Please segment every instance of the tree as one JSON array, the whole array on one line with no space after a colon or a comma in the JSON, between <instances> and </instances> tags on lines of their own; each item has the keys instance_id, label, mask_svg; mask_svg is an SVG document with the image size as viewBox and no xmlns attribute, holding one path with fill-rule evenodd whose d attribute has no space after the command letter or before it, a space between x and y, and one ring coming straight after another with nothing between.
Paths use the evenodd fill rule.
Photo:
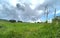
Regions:
<instances>
[{"instance_id":1,"label":"tree","mask_svg":"<svg viewBox=\"0 0 60 38\"><path fill-rule=\"evenodd\" d=\"M15 20L9 20L9 22L13 23L17 21Z\"/></svg>"},{"instance_id":2,"label":"tree","mask_svg":"<svg viewBox=\"0 0 60 38\"><path fill-rule=\"evenodd\" d=\"M17 21L21 23L23 22L21 21Z\"/></svg>"}]
</instances>

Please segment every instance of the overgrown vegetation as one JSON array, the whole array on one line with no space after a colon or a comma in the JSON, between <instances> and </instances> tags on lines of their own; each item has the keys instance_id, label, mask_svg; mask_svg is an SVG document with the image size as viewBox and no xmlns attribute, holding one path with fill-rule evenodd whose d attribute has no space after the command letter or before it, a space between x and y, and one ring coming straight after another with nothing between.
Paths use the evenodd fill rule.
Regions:
<instances>
[{"instance_id":1,"label":"overgrown vegetation","mask_svg":"<svg viewBox=\"0 0 60 38\"><path fill-rule=\"evenodd\" d=\"M17 22L13 23L4 21L0 21L0 28L1 26L0 31L0 38L60 38L60 23L56 24L54 23L51 24L47 23L23 23Z\"/></svg>"}]
</instances>

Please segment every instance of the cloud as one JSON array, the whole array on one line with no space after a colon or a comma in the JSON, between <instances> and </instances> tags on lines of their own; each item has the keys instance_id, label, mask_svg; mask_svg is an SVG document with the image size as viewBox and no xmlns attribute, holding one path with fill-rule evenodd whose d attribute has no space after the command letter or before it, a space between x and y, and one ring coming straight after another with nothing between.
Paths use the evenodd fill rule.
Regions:
<instances>
[{"instance_id":1,"label":"cloud","mask_svg":"<svg viewBox=\"0 0 60 38\"><path fill-rule=\"evenodd\" d=\"M49 8L51 9L50 12L52 12L53 9L49 7L55 6L56 7L59 6L59 3L56 2L56 0L42 0L42 1L41 0L34 0L32 1L32 0L28 0L28 1L27 0L0 0L0 18L5 18L5 19L15 19L16 20L28 21L31 20L31 21L37 21L40 20L40 18L44 15L44 9L46 5L48 4ZM55 3L58 3L55 5ZM57 0L58 2L59 0ZM33 1L35 1L34 3ZM57 6L56 5L57 5ZM59 11L58 12L59 12Z\"/></svg>"},{"instance_id":2,"label":"cloud","mask_svg":"<svg viewBox=\"0 0 60 38\"><path fill-rule=\"evenodd\" d=\"M56 14L60 13L60 11L59 9L56 13Z\"/></svg>"}]
</instances>

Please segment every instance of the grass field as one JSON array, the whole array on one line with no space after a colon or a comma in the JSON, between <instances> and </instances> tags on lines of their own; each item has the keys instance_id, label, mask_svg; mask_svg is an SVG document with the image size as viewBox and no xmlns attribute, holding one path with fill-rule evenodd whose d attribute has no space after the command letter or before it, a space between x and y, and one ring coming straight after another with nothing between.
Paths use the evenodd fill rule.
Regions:
<instances>
[{"instance_id":1,"label":"grass field","mask_svg":"<svg viewBox=\"0 0 60 38\"><path fill-rule=\"evenodd\" d=\"M60 24L59 24L51 23L53 24L45 23L13 23L2 21L0 21L0 38L60 38Z\"/></svg>"}]
</instances>

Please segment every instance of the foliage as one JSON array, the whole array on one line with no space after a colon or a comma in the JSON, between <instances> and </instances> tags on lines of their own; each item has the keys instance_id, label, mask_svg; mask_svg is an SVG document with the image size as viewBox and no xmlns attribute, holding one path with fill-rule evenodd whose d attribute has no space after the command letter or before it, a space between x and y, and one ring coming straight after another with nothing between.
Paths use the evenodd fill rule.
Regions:
<instances>
[{"instance_id":1,"label":"foliage","mask_svg":"<svg viewBox=\"0 0 60 38\"><path fill-rule=\"evenodd\" d=\"M13 22L12 23L16 22L16 20L9 20L9 22Z\"/></svg>"},{"instance_id":2,"label":"foliage","mask_svg":"<svg viewBox=\"0 0 60 38\"><path fill-rule=\"evenodd\" d=\"M22 23L22 21L17 21L20 22Z\"/></svg>"}]
</instances>

